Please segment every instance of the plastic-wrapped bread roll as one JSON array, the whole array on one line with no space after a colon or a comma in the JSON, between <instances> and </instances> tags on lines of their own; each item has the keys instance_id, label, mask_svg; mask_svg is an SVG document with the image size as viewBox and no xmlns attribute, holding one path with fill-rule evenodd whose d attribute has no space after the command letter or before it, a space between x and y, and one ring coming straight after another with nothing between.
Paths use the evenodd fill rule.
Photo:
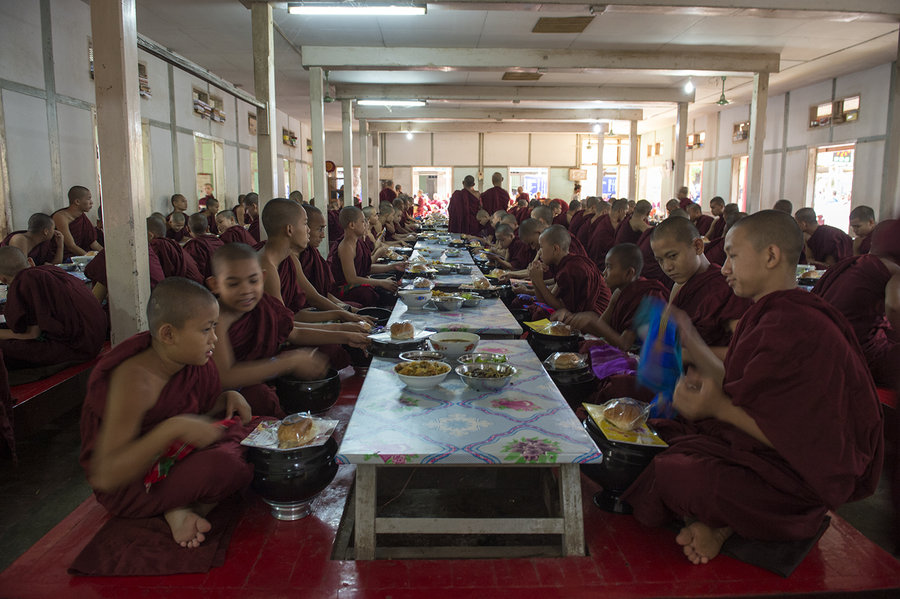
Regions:
<instances>
[{"instance_id":1,"label":"plastic-wrapped bread roll","mask_svg":"<svg viewBox=\"0 0 900 599\"><path fill-rule=\"evenodd\" d=\"M395 340L407 340L412 339L415 333L414 327L412 323L408 321L399 321L392 324L390 328L391 338Z\"/></svg>"}]
</instances>

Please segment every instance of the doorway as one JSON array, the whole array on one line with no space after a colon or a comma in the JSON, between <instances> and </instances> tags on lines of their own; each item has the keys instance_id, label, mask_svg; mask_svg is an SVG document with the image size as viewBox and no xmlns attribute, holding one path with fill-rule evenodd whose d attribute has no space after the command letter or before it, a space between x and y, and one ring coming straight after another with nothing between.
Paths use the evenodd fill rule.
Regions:
<instances>
[{"instance_id":1,"label":"doorway","mask_svg":"<svg viewBox=\"0 0 900 599\"><path fill-rule=\"evenodd\" d=\"M410 191L413 197L418 197L420 190L427 201L428 199L439 200L448 200L453 191L452 187L452 168L448 167L412 167L412 177L413 187Z\"/></svg>"},{"instance_id":2,"label":"doorway","mask_svg":"<svg viewBox=\"0 0 900 599\"><path fill-rule=\"evenodd\" d=\"M194 137L195 143L195 167L196 179L195 190L197 194L198 205L201 210L206 206L199 206L199 200L206 195L205 186L210 184L213 190L212 195L218 199L221 205L226 205L224 187L225 178L224 169L224 145L221 140L195 133Z\"/></svg>"},{"instance_id":3,"label":"doorway","mask_svg":"<svg viewBox=\"0 0 900 599\"><path fill-rule=\"evenodd\" d=\"M740 212L746 212L747 198L747 184L749 157L748 155L732 158L732 191L731 196L734 203L738 204Z\"/></svg>"},{"instance_id":4,"label":"doorway","mask_svg":"<svg viewBox=\"0 0 900 599\"><path fill-rule=\"evenodd\" d=\"M829 224L846 232L848 225L851 203L855 150L855 144L828 146L818 148L816 153L813 201L813 207L819 217L820 224Z\"/></svg>"},{"instance_id":5,"label":"doorway","mask_svg":"<svg viewBox=\"0 0 900 599\"><path fill-rule=\"evenodd\" d=\"M521 186L524 190L532 199L539 198L547 198L548 188L548 168L522 167L510 167L509 174L510 196L515 198L517 194L517 188Z\"/></svg>"},{"instance_id":6,"label":"doorway","mask_svg":"<svg viewBox=\"0 0 900 599\"><path fill-rule=\"evenodd\" d=\"M687 179L686 185L689 191L689 196L693 202L700 204L702 196L702 175L703 163L700 161L696 162L688 162L686 171Z\"/></svg>"}]
</instances>

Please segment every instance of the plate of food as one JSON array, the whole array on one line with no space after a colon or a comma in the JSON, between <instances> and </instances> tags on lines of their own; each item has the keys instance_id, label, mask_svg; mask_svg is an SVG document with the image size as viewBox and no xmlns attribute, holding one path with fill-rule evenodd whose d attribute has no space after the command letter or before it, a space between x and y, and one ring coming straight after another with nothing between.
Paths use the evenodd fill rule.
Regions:
<instances>
[{"instance_id":1,"label":"plate of food","mask_svg":"<svg viewBox=\"0 0 900 599\"><path fill-rule=\"evenodd\" d=\"M431 336L435 332L420 329L416 329L412 323L408 321L398 321L391 324L385 332L370 334L368 337L374 341L382 343L408 343L414 341L420 341Z\"/></svg>"},{"instance_id":2,"label":"plate of food","mask_svg":"<svg viewBox=\"0 0 900 599\"><path fill-rule=\"evenodd\" d=\"M443 361L429 360L418 360L416 361L402 362L394 366L393 370L400 380L405 383L407 387L414 389L428 389L439 385L447 376L451 370L450 365Z\"/></svg>"}]
</instances>

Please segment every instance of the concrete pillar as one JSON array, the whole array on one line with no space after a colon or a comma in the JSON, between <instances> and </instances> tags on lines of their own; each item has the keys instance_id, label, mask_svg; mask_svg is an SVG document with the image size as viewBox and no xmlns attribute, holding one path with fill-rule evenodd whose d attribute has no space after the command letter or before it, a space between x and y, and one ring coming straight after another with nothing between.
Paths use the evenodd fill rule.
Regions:
<instances>
[{"instance_id":1,"label":"concrete pillar","mask_svg":"<svg viewBox=\"0 0 900 599\"><path fill-rule=\"evenodd\" d=\"M112 343L117 344L133 334L147 329L146 308L150 294L150 280L146 225L147 207L144 196L141 128L137 65L138 61L135 0L94 0L91 4L91 30L94 53L94 74L98 131L103 186L101 190L105 240Z\"/></svg>"},{"instance_id":2,"label":"concrete pillar","mask_svg":"<svg viewBox=\"0 0 900 599\"><path fill-rule=\"evenodd\" d=\"M678 189L685 185L686 152L687 134L688 106L687 102L679 102L677 107L674 160L672 198L676 197ZM666 197L662 199L666 202Z\"/></svg>"},{"instance_id":3,"label":"concrete pillar","mask_svg":"<svg viewBox=\"0 0 900 599\"><path fill-rule=\"evenodd\" d=\"M605 132L603 130L597 135L598 155L597 160L596 187L595 194L598 198L602 196L602 184L604 169L603 163L604 143L604 138Z\"/></svg>"},{"instance_id":4,"label":"concrete pillar","mask_svg":"<svg viewBox=\"0 0 900 599\"><path fill-rule=\"evenodd\" d=\"M748 189L746 210L749 214L757 211L761 208L762 166L764 155L764 147L769 73L755 73L754 78L754 86L751 100L750 117L748 179L747 184Z\"/></svg>"},{"instance_id":5,"label":"concrete pillar","mask_svg":"<svg viewBox=\"0 0 900 599\"><path fill-rule=\"evenodd\" d=\"M372 137L372 141L374 154L374 182L372 189L373 202L377 207L378 201L378 197L381 191L380 174L380 167L382 162L381 143L381 132L375 132Z\"/></svg>"},{"instance_id":6,"label":"concrete pillar","mask_svg":"<svg viewBox=\"0 0 900 599\"><path fill-rule=\"evenodd\" d=\"M637 129L638 129L638 124L636 120L630 121L629 144L628 190L627 199L638 201L637 192L637 184L638 162L639 153Z\"/></svg>"},{"instance_id":7,"label":"concrete pillar","mask_svg":"<svg viewBox=\"0 0 900 599\"><path fill-rule=\"evenodd\" d=\"M880 206L877 216L879 220L900 217L900 46L898 46L897 58L892 66L891 85L888 108L889 118L888 122L883 171L883 188Z\"/></svg>"},{"instance_id":8,"label":"concrete pillar","mask_svg":"<svg viewBox=\"0 0 900 599\"><path fill-rule=\"evenodd\" d=\"M324 145L325 140L324 127L324 88L323 71L321 67L311 67L309 71L310 91L312 155L313 185L313 191L317 206L324 212L328 207L328 188L326 179ZM324 255L328 252L327 242L328 236L326 235L319 249Z\"/></svg>"},{"instance_id":9,"label":"concrete pillar","mask_svg":"<svg viewBox=\"0 0 900 599\"><path fill-rule=\"evenodd\" d=\"M278 163L277 144L281 133L278 129L276 108L273 21L271 4L256 2L251 7L253 62L254 68L254 87L256 98L265 104L266 108L257 108L257 148L260 212L267 201L281 195L278 191ZM260 231L262 239L266 239L264 227Z\"/></svg>"},{"instance_id":10,"label":"concrete pillar","mask_svg":"<svg viewBox=\"0 0 900 599\"><path fill-rule=\"evenodd\" d=\"M360 178L360 195L362 206L367 206L367 200L370 194L368 168L368 154L367 147L368 143L367 124L366 120L362 119L358 120L359 152Z\"/></svg>"},{"instance_id":11,"label":"concrete pillar","mask_svg":"<svg viewBox=\"0 0 900 599\"><path fill-rule=\"evenodd\" d=\"M342 100L342 148L344 180L344 206L353 206L354 189L353 184L353 150L352 145L353 141L352 130L352 100Z\"/></svg>"}]
</instances>

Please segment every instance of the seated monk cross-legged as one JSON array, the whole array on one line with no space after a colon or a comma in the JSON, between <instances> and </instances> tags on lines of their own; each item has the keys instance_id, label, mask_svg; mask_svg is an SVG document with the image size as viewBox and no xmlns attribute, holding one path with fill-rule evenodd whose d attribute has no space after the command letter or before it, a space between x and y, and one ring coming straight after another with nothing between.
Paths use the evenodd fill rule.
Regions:
<instances>
[{"instance_id":1,"label":"seated monk cross-legged","mask_svg":"<svg viewBox=\"0 0 900 599\"><path fill-rule=\"evenodd\" d=\"M258 242L241 224L238 224L236 214L231 210L222 210L216 214L215 220L220 240L225 244L234 242L243 243L252 246Z\"/></svg>"},{"instance_id":2,"label":"seated monk cross-legged","mask_svg":"<svg viewBox=\"0 0 900 599\"><path fill-rule=\"evenodd\" d=\"M223 243L217 235L209 233L209 223L206 215L202 213L195 213L188 218L188 225L191 237L189 241L183 246L185 251L193 258L199 271L204 278L212 277L211 256Z\"/></svg>"},{"instance_id":3,"label":"seated monk cross-legged","mask_svg":"<svg viewBox=\"0 0 900 599\"><path fill-rule=\"evenodd\" d=\"M223 387L236 389L243 393L255 415L284 416L274 390L264 383L279 375L289 374L302 379L321 379L328 367L328 362L324 355L312 350L294 350L281 351L283 344L304 345L305 330L295 325L292 312L273 296L264 293L260 256L248 244L232 243L221 247L213 256L213 275L209 285L218 298L220 310L217 328L218 341L214 350L213 358L220 371Z\"/></svg>"},{"instance_id":4,"label":"seated monk cross-legged","mask_svg":"<svg viewBox=\"0 0 900 599\"><path fill-rule=\"evenodd\" d=\"M36 213L29 218L27 231L15 231L11 233L0 243L0 247L10 246L19 248L24 255L32 259L36 267L45 264L60 264L63 260L64 239L62 233L56 229L55 223L51 217L42 213Z\"/></svg>"},{"instance_id":5,"label":"seated monk cross-legged","mask_svg":"<svg viewBox=\"0 0 900 599\"><path fill-rule=\"evenodd\" d=\"M211 359L217 340L215 330L219 309L214 296L198 283L175 277L162 281L151 294L147 310L150 330L124 340L101 359L91 374L81 416L81 448L80 461L98 502L114 515L129 518L164 517L177 544L190 549L201 545L212 526L205 517L217 503L250 485L254 469L244 458L245 448L239 443L256 425L247 402L237 391L223 391L216 365ZM174 464L163 479L146 488L144 478L174 443L190 445L197 449ZM239 417L227 430L212 419Z\"/></svg>"},{"instance_id":6,"label":"seated monk cross-legged","mask_svg":"<svg viewBox=\"0 0 900 599\"><path fill-rule=\"evenodd\" d=\"M0 283L8 285L4 314L8 328L0 329L0 347L7 370L87 361L98 355L106 338L107 319L101 305L82 281L53 265L33 266L31 261L16 247L1 247L0 252Z\"/></svg>"},{"instance_id":7,"label":"seated monk cross-legged","mask_svg":"<svg viewBox=\"0 0 900 599\"><path fill-rule=\"evenodd\" d=\"M675 389L674 402L679 418L649 421L670 447L658 454L621 498L633 507L636 520L647 526L664 526L677 519L684 523L676 538L690 562L702 565L715 557L731 534L756 541L793 541L814 538L828 510L870 495L878 485L883 455L882 413L874 386L853 331L843 316L821 298L796 288L796 268L803 242L800 230L789 214L767 209L742 219L730 229L725 240L728 259L721 270L736 294L754 302L742 318L723 362L710 350L686 316L673 312L692 364Z\"/></svg>"},{"instance_id":8,"label":"seated monk cross-legged","mask_svg":"<svg viewBox=\"0 0 900 599\"><path fill-rule=\"evenodd\" d=\"M57 228L63 236L64 250L64 259L77 255L84 255L91 251L99 251L104 248L98 241L96 228L86 214L93 208L92 194L88 189L82 186L74 186L68 190L69 206L53 213L52 217Z\"/></svg>"}]
</instances>

